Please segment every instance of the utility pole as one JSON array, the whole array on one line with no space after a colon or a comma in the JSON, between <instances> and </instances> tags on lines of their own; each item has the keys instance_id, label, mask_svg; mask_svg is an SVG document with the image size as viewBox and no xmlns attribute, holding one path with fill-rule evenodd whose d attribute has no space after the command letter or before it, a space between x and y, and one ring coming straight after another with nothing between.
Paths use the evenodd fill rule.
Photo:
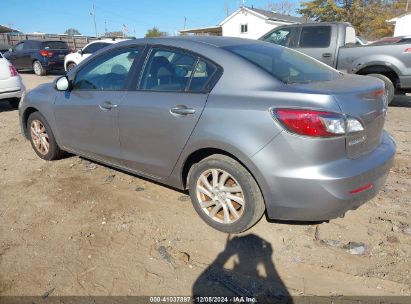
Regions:
<instances>
[{"instance_id":1,"label":"utility pole","mask_svg":"<svg viewBox=\"0 0 411 304\"><path fill-rule=\"evenodd\" d=\"M89 14L93 16L94 28L95 32L95 36L97 39L97 33L96 18L96 13L95 6L93 3L92 12L89 12L91 13Z\"/></svg>"},{"instance_id":2,"label":"utility pole","mask_svg":"<svg viewBox=\"0 0 411 304\"><path fill-rule=\"evenodd\" d=\"M405 11L406 9L406 12L408 12L409 4L410 0L407 0L406 7Z\"/></svg>"},{"instance_id":3,"label":"utility pole","mask_svg":"<svg viewBox=\"0 0 411 304\"><path fill-rule=\"evenodd\" d=\"M106 35L108 31L107 28L107 21L106 19L104 23L105 25L105 35Z\"/></svg>"},{"instance_id":4,"label":"utility pole","mask_svg":"<svg viewBox=\"0 0 411 304\"><path fill-rule=\"evenodd\" d=\"M184 25L183 29L186 29L187 17L184 16Z\"/></svg>"},{"instance_id":5,"label":"utility pole","mask_svg":"<svg viewBox=\"0 0 411 304\"><path fill-rule=\"evenodd\" d=\"M229 9L230 11L229 6L229 0L227 0L226 3L226 15L228 18L229 14Z\"/></svg>"}]
</instances>

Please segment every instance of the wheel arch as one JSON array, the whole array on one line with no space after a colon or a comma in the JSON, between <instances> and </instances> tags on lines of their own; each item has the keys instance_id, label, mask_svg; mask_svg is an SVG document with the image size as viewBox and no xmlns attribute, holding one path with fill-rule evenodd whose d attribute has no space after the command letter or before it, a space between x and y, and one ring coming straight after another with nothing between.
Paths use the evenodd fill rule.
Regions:
<instances>
[{"instance_id":1,"label":"wheel arch","mask_svg":"<svg viewBox=\"0 0 411 304\"><path fill-rule=\"evenodd\" d=\"M28 119L31 114L35 112L40 112L39 110L34 107L29 107L25 109L22 115L21 121L22 123L23 134L26 139L28 139L28 130L27 125Z\"/></svg>"},{"instance_id":2,"label":"wheel arch","mask_svg":"<svg viewBox=\"0 0 411 304\"><path fill-rule=\"evenodd\" d=\"M191 152L185 159L180 171L180 176L183 189L186 190L188 189L188 180L190 175L190 171L193 166L194 165L207 157L215 154L219 154L227 156L235 160L239 163L249 172L256 182L260 190L263 197L265 203L265 198L264 194L265 184L263 184L263 179L256 168L249 159L245 155L241 155L232 151L216 147L202 147L204 148L199 148Z\"/></svg>"},{"instance_id":3,"label":"wheel arch","mask_svg":"<svg viewBox=\"0 0 411 304\"><path fill-rule=\"evenodd\" d=\"M399 82L400 80L397 72L392 68L388 66L381 64L377 64L373 65L370 65L363 67L355 73L359 75L377 74L381 74L389 78L394 85L395 89L399 87Z\"/></svg>"}]
</instances>

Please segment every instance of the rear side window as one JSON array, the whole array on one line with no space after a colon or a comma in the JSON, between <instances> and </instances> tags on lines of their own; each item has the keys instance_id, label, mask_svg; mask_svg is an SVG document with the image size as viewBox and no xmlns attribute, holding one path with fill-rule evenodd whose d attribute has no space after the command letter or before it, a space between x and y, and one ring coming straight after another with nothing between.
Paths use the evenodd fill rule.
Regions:
<instances>
[{"instance_id":1,"label":"rear side window","mask_svg":"<svg viewBox=\"0 0 411 304\"><path fill-rule=\"evenodd\" d=\"M194 70L190 84L189 89L190 92L202 92L207 90L207 86L217 71L217 67L213 64L205 60L201 59L199 59Z\"/></svg>"},{"instance_id":2,"label":"rear side window","mask_svg":"<svg viewBox=\"0 0 411 304\"><path fill-rule=\"evenodd\" d=\"M331 27L329 26L308 26L306 27L302 27L299 43L299 47L327 47L330 45L331 37Z\"/></svg>"},{"instance_id":3,"label":"rear side window","mask_svg":"<svg viewBox=\"0 0 411 304\"><path fill-rule=\"evenodd\" d=\"M196 57L178 50L169 50L161 48L154 48L151 53L146 65L142 78L140 87L142 90L163 91L185 91L193 74L197 59Z\"/></svg>"},{"instance_id":4,"label":"rear side window","mask_svg":"<svg viewBox=\"0 0 411 304\"><path fill-rule=\"evenodd\" d=\"M24 45L23 49L26 50L34 50L38 49L39 43L35 41L26 41L25 43L24 41Z\"/></svg>"},{"instance_id":5,"label":"rear side window","mask_svg":"<svg viewBox=\"0 0 411 304\"><path fill-rule=\"evenodd\" d=\"M48 41L43 43L43 48L47 50L48 49L56 50L60 49L64 49L64 50L68 49L68 45L65 42L61 41Z\"/></svg>"},{"instance_id":6,"label":"rear side window","mask_svg":"<svg viewBox=\"0 0 411 304\"><path fill-rule=\"evenodd\" d=\"M94 53L103 48L111 44L107 43L101 42L95 42L97 43L93 43L85 47L82 52L84 54L90 54Z\"/></svg>"},{"instance_id":7,"label":"rear side window","mask_svg":"<svg viewBox=\"0 0 411 304\"><path fill-rule=\"evenodd\" d=\"M226 47L224 48L253 63L273 76L283 82L288 84L295 83L305 83L327 81L340 78L341 74L337 71L326 65L310 57L291 49L263 43L259 44L256 44L251 44L237 45Z\"/></svg>"}]
</instances>

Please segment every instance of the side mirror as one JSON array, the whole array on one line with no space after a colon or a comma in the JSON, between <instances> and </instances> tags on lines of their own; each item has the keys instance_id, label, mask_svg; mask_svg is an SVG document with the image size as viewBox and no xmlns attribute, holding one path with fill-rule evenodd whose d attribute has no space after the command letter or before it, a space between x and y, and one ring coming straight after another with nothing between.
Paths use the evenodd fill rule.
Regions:
<instances>
[{"instance_id":1,"label":"side mirror","mask_svg":"<svg viewBox=\"0 0 411 304\"><path fill-rule=\"evenodd\" d=\"M55 89L59 91L66 91L70 89L70 82L67 77L68 76L63 76L59 78L58 78L55 83Z\"/></svg>"},{"instance_id":2,"label":"side mirror","mask_svg":"<svg viewBox=\"0 0 411 304\"><path fill-rule=\"evenodd\" d=\"M78 54L83 55L83 53L81 49L77 51Z\"/></svg>"},{"instance_id":3,"label":"side mirror","mask_svg":"<svg viewBox=\"0 0 411 304\"><path fill-rule=\"evenodd\" d=\"M13 50L12 48L8 48L10 49L8 50L10 53L14 51Z\"/></svg>"}]
</instances>

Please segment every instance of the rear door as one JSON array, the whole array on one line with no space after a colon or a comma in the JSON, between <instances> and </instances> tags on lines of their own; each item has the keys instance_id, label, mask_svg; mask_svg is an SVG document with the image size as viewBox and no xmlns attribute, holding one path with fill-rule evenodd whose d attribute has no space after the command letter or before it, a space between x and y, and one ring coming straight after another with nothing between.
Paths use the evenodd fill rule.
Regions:
<instances>
[{"instance_id":1,"label":"rear door","mask_svg":"<svg viewBox=\"0 0 411 304\"><path fill-rule=\"evenodd\" d=\"M336 47L337 35L337 27L332 25L311 25L309 26L301 26L299 33L298 43L295 47L297 50L314 58L321 61L330 66L335 67L336 57L336 53L337 45Z\"/></svg>"},{"instance_id":2,"label":"rear door","mask_svg":"<svg viewBox=\"0 0 411 304\"><path fill-rule=\"evenodd\" d=\"M89 156L116 164L120 164L120 148L118 128L118 115L119 107L124 96L132 65L139 60L142 50L141 46L129 46L107 52L102 54L78 70L74 76L72 90L67 92L59 92L55 102L55 116L62 145L69 149Z\"/></svg>"},{"instance_id":3,"label":"rear door","mask_svg":"<svg viewBox=\"0 0 411 304\"><path fill-rule=\"evenodd\" d=\"M151 48L145 66L136 70L136 80L131 89L125 95L120 108L119 119L119 126L122 158L125 166L135 171L160 178L164 178L170 175L176 162L195 126L204 108L213 80L219 73L216 65L194 54L181 49L176 49L161 46ZM141 80L137 81L140 70L143 70Z\"/></svg>"}]
</instances>

